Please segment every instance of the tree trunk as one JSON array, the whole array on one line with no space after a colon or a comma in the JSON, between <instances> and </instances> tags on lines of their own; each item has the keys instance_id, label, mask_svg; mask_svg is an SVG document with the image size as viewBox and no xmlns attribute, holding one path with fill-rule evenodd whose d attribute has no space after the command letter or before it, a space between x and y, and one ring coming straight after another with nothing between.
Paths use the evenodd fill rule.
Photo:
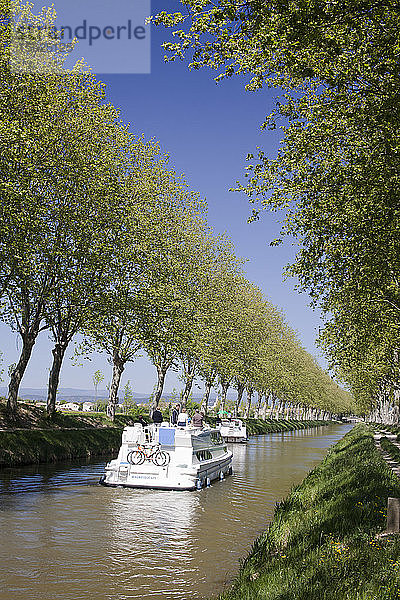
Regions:
<instances>
[{"instance_id":1,"label":"tree trunk","mask_svg":"<svg viewBox=\"0 0 400 600\"><path fill-rule=\"evenodd\" d=\"M272 393L271 404L270 415L269 415L271 419L276 419L276 410L277 398Z\"/></svg>"},{"instance_id":2,"label":"tree trunk","mask_svg":"<svg viewBox=\"0 0 400 600\"><path fill-rule=\"evenodd\" d=\"M212 385L211 379L207 379L205 385L205 390L201 405L201 409L200 409L203 413L205 418L207 416L208 406L209 397Z\"/></svg>"},{"instance_id":3,"label":"tree trunk","mask_svg":"<svg viewBox=\"0 0 400 600\"><path fill-rule=\"evenodd\" d=\"M58 390L60 371L65 353L68 346L68 342L63 343L56 343L52 351L53 357L53 364L49 375L47 401L47 413L50 418L53 418L55 414L56 395Z\"/></svg>"},{"instance_id":4,"label":"tree trunk","mask_svg":"<svg viewBox=\"0 0 400 600\"><path fill-rule=\"evenodd\" d=\"M38 335L38 330L22 336L22 348L19 360L15 368L11 374L8 393L7 408L12 415L15 415L17 411L17 406L18 393L21 381L31 356L32 350Z\"/></svg>"},{"instance_id":5,"label":"tree trunk","mask_svg":"<svg viewBox=\"0 0 400 600\"><path fill-rule=\"evenodd\" d=\"M125 367L125 363L121 360L118 354L114 354L113 359L113 366L112 379L110 389L109 399L107 407L107 414L112 421L114 421L115 415L115 408L118 401L118 393L121 377Z\"/></svg>"},{"instance_id":6,"label":"tree trunk","mask_svg":"<svg viewBox=\"0 0 400 600\"><path fill-rule=\"evenodd\" d=\"M278 420L284 418L284 408L285 404L284 401L280 400L279 399L277 411L278 419Z\"/></svg>"},{"instance_id":7,"label":"tree trunk","mask_svg":"<svg viewBox=\"0 0 400 600\"><path fill-rule=\"evenodd\" d=\"M292 420L296 417L294 417L295 413L295 408L294 404L290 402L289 405L289 419Z\"/></svg>"},{"instance_id":8,"label":"tree trunk","mask_svg":"<svg viewBox=\"0 0 400 600\"><path fill-rule=\"evenodd\" d=\"M247 388L247 402L245 414L245 418L249 418L250 414L251 404L252 400L253 390L252 388Z\"/></svg>"},{"instance_id":9,"label":"tree trunk","mask_svg":"<svg viewBox=\"0 0 400 600\"><path fill-rule=\"evenodd\" d=\"M227 391L229 387L229 382L225 381L222 381L221 384L221 390L222 388L221 397L221 410L224 411L226 402Z\"/></svg>"},{"instance_id":10,"label":"tree trunk","mask_svg":"<svg viewBox=\"0 0 400 600\"><path fill-rule=\"evenodd\" d=\"M399 399L400 394L398 389L395 389L394 394L393 420L392 418L392 420L395 425L399 424L400 420Z\"/></svg>"},{"instance_id":11,"label":"tree trunk","mask_svg":"<svg viewBox=\"0 0 400 600\"><path fill-rule=\"evenodd\" d=\"M181 403L183 407L186 407L187 402L192 388L195 376L194 372L192 373L187 374L185 387L181 397Z\"/></svg>"},{"instance_id":12,"label":"tree trunk","mask_svg":"<svg viewBox=\"0 0 400 600\"><path fill-rule=\"evenodd\" d=\"M221 404L221 400L218 392L217 391L215 404L214 406L214 410L215 414L218 414L220 409Z\"/></svg>"},{"instance_id":13,"label":"tree trunk","mask_svg":"<svg viewBox=\"0 0 400 600\"><path fill-rule=\"evenodd\" d=\"M260 418L264 420L265 422L267 413L268 405L268 396L267 392L264 396L264 400L260 414Z\"/></svg>"},{"instance_id":14,"label":"tree trunk","mask_svg":"<svg viewBox=\"0 0 400 600\"><path fill-rule=\"evenodd\" d=\"M237 385L237 398L235 403L234 412L234 416L238 415L239 408L242 398L245 387L246 386L242 383L238 382Z\"/></svg>"},{"instance_id":15,"label":"tree trunk","mask_svg":"<svg viewBox=\"0 0 400 600\"><path fill-rule=\"evenodd\" d=\"M158 377L156 390L154 396L154 407L158 407L161 397L163 392L166 374L168 370L169 366L165 365L161 366L156 366L157 370L157 375Z\"/></svg>"},{"instance_id":16,"label":"tree trunk","mask_svg":"<svg viewBox=\"0 0 400 600\"><path fill-rule=\"evenodd\" d=\"M260 416L260 412L262 401L263 396L263 392L258 391L258 399L256 411L256 415L255 413L256 418L259 418Z\"/></svg>"}]
</instances>

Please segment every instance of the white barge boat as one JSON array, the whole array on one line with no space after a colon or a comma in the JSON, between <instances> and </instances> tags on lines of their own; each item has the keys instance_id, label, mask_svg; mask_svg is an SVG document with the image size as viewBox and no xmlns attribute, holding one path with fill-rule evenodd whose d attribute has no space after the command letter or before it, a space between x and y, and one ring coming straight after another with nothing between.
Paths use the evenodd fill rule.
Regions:
<instances>
[{"instance_id":1,"label":"white barge boat","mask_svg":"<svg viewBox=\"0 0 400 600\"><path fill-rule=\"evenodd\" d=\"M247 432L246 427L242 420L237 418L232 418L228 419L222 419L220 423L217 426L225 442L236 442L243 443L247 441Z\"/></svg>"},{"instance_id":2,"label":"white barge boat","mask_svg":"<svg viewBox=\"0 0 400 600\"><path fill-rule=\"evenodd\" d=\"M223 479L225 475L232 473L232 452L228 450L218 429L185 427L174 427L165 422L161 426L151 425L144 427L137 422L134 426L125 427L122 436L122 443L117 457L106 465L104 474L100 481L102 485L175 490L194 490L210 484L212 480Z\"/></svg>"}]
</instances>

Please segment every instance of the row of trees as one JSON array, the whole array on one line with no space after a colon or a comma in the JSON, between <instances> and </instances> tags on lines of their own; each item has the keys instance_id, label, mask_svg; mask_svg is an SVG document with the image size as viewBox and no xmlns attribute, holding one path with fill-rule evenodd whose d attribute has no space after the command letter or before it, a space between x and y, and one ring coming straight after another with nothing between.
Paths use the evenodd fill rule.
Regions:
<instances>
[{"instance_id":1,"label":"row of trees","mask_svg":"<svg viewBox=\"0 0 400 600\"><path fill-rule=\"evenodd\" d=\"M323 309L327 323L319 338L338 376L348 383L360 408L365 411L374 410L377 417L388 419L399 403L400 391L399 351L400 313L399 126L399 57L400 15L397 4L390 1L354 0L344 3L321 0L314 2L239 2L235 0L181 0L185 10L172 15L162 12L152 20L175 29L175 41L166 45L172 59L189 54L192 68L207 66L217 70L217 80L239 74L249 75L247 89L253 90L263 87L280 89L275 111L262 123L265 129L283 128L283 138L277 156L271 159L261 150L257 156L250 155L246 182L236 187L263 208L284 209L286 214L282 233L296 236L301 248L289 272L299 278L301 288L309 292L314 303ZM260 209L256 207L251 218L258 218Z\"/></svg>"},{"instance_id":2,"label":"row of trees","mask_svg":"<svg viewBox=\"0 0 400 600\"><path fill-rule=\"evenodd\" d=\"M105 351L112 366L109 403L110 416L114 415L121 377L127 363L133 361L140 351L145 351L158 372L153 402L158 405L168 368L181 366L185 385L181 399L185 404L196 377L205 380L205 406L212 385L221 385L223 406L229 385L237 388L239 404L246 389L249 407L255 390L272 404L278 401L334 412L348 411L351 399L320 368L302 348L280 314L243 275L241 261L236 258L228 238L214 234L205 220L205 205L173 170L155 142L134 137L119 119L118 111L105 100L105 88L80 62L71 71L49 68L53 59L59 67L65 57L58 53L36 53L28 46L30 70L11 68L13 19L0 22L0 125L1 129L0 188L0 317L18 333L22 343L21 356L10 372L8 407L11 412L17 411L18 390L40 332L47 331L53 341L53 359L49 375L47 404L49 416L54 414L59 377L67 349L77 334L83 334L82 352ZM40 44L54 45L51 27L55 14L44 10L39 17L32 15L29 6L10 2L19 25L40 24Z\"/></svg>"}]
</instances>

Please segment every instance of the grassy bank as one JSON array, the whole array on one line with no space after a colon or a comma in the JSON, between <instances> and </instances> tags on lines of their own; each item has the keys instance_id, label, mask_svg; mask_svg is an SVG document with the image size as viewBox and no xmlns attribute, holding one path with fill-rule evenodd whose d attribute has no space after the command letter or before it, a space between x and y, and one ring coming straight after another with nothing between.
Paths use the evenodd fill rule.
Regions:
<instances>
[{"instance_id":1,"label":"grassy bank","mask_svg":"<svg viewBox=\"0 0 400 600\"><path fill-rule=\"evenodd\" d=\"M288 431L300 429L310 428L318 426L325 426L332 423L328 421L295 421L282 419L278 420L272 419L268 419L264 420L260 419L248 418L250 419L242 419L246 425L247 433L249 435L255 435ZM207 422L211 425L215 427L216 417L207 417Z\"/></svg>"},{"instance_id":2,"label":"grassy bank","mask_svg":"<svg viewBox=\"0 0 400 600\"><path fill-rule=\"evenodd\" d=\"M387 438L387 437L384 436L380 438L380 443L382 450L383 450L388 453L391 457L393 459L397 462L400 463L400 449Z\"/></svg>"},{"instance_id":3,"label":"grassy bank","mask_svg":"<svg viewBox=\"0 0 400 600\"><path fill-rule=\"evenodd\" d=\"M68 429L44 429L8 431L0 431L0 467L29 465L28 464L53 462L71 459L87 458L104 455L115 455L121 445L121 428L104 428Z\"/></svg>"},{"instance_id":4,"label":"grassy bank","mask_svg":"<svg viewBox=\"0 0 400 600\"><path fill-rule=\"evenodd\" d=\"M255 543L231 589L219 596L220 600L350 600L390 600L400 598L400 544L399 535L376 539L375 534L385 529L387 497L400 497L400 481L388 467L374 446L372 431L364 425L358 425L330 450L324 461L306 477L302 484L293 488L289 496L277 506L274 519L269 528Z\"/></svg>"},{"instance_id":5,"label":"grassy bank","mask_svg":"<svg viewBox=\"0 0 400 600\"><path fill-rule=\"evenodd\" d=\"M127 415L117 414L113 423L104 413L82 412L63 412L57 411L53 419L48 419L45 408L26 403L19 403L17 414L11 417L7 412L5 399L0 399L0 429L12 430L19 429L54 429L83 428L116 427L120 428L132 422L132 417Z\"/></svg>"},{"instance_id":6,"label":"grassy bank","mask_svg":"<svg viewBox=\"0 0 400 600\"><path fill-rule=\"evenodd\" d=\"M19 466L38 463L52 462L96 456L114 456L120 447L122 429L126 424L130 424L132 420L129 416L117 415L115 421L111 422L103 413L76 413L70 414L57 412L54 419L49 420L43 408L25 404L19 404L17 416L10 418L6 410L5 402L0 402L0 467Z\"/></svg>"},{"instance_id":7,"label":"grassy bank","mask_svg":"<svg viewBox=\"0 0 400 600\"><path fill-rule=\"evenodd\" d=\"M296 421L280 419L280 420L269 419L265 420L257 419L245 419L248 434L252 435L281 432L315 427L318 426L326 426L332 423L325 421Z\"/></svg>"}]
</instances>

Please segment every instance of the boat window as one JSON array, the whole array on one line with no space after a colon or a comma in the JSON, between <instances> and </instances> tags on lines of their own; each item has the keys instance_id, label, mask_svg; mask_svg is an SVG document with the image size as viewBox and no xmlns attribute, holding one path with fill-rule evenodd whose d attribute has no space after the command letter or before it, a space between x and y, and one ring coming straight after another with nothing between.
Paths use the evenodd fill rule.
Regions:
<instances>
[{"instance_id":1,"label":"boat window","mask_svg":"<svg viewBox=\"0 0 400 600\"><path fill-rule=\"evenodd\" d=\"M211 441L214 445L221 444L223 440L222 439L221 433L218 431L214 431L210 433L211 439Z\"/></svg>"},{"instance_id":2,"label":"boat window","mask_svg":"<svg viewBox=\"0 0 400 600\"><path fill-rule=\"evenodd\" d=\"M204 450L196 452L196 456L200 462L201 461L208 460L212 458L212 455L210 451L208 450Z\"/></svg>"}]
</instances>

